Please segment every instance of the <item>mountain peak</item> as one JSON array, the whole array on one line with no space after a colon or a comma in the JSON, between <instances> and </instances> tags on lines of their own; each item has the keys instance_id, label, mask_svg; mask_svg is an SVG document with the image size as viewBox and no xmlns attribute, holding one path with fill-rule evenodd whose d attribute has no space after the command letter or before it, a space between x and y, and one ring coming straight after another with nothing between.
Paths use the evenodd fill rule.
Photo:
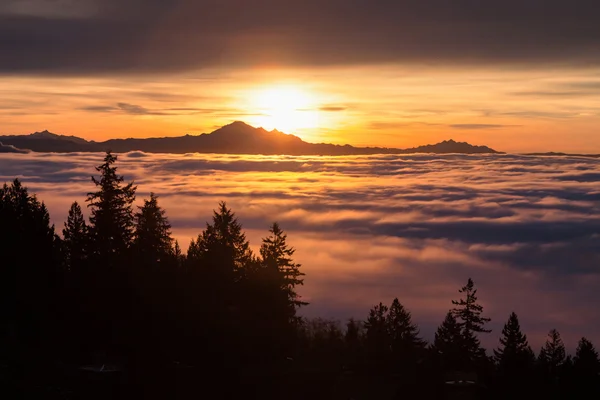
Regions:
<instances>
[{"instance_id":1,"label":"mountain peak","mask_svg":"<svg viewBox=\"0 0 600 400\"><path fill-rule=\"evenodd\" d=\"M33 133L29 136L36 137L55 137L59 135L57 135L48 131L49 130L43 130L45 131L41 131Z\"/></svg>"}]
</instances>

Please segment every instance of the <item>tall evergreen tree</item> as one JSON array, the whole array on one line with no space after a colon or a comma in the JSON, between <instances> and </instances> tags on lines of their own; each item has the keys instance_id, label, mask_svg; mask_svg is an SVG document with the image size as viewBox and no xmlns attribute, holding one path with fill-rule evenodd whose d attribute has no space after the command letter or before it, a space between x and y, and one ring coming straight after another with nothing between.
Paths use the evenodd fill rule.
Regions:
<instances>
[{"instance_id":1,"label":"tall evergreen tree","mask_svg":"<svg viewBox=\"0 0 600 400\"><path fill-rule=\"evenodd\" d=\"M137 342L135 331L134 309L123 305L132 303L135 292L132 288L133 282L130 253L134 230L134 217L132 209L136 188L133 183L125 184L123 176L118 175L115 164L117 157L107 151L102 164L95 168L100 174L99 180L92 176L92 181L97 190L88 194L86 200L91 211L89 232L90 236L90 262L92 266L85 289L85 301L88 315L94 315L89 320L88 330L90 337L89 341L97 351L122 357L133 351Z\"/></svg>"},{"instance_id":2,"label":"tall evergreen tree","mask_svg":"<svg viewBox=\"0 0 600 400\"><path fill-rule=\"evenodd\" d=\"M67 220L64 225L63 232L63 247L65 251L65 255L67 267L71 271L81 269L88 257L89 245L88 227L84 218L81 208L77 202L73 202L69 211Z\"/></svg>"},{"instance_id":3,"label":"tall evergreen tree","mask_svg":"<svg viewBox=\"0 0 600 400\"><path fill-rule=\"evenodd\" d=\"M218 210L214 211L212 223L207 223L206 229L194 240L190 244L187 256L189 267L195 269L200 268L208 279L214 279L230 283L239 282L245 275L245 269L253 259L253 255L241 225L233 212L227 207L225 202L220 202Z\"/></svg>"},{"instance_id":4,"label":"tall evergreen tree","mask_svg":"<svg viewBox=\"0 0 600 400\"><path fill-rule=\"evenodd\" d=\"M591 380L598 381L600 370L600 361L598 353L592 343L584 337L579 341L574 360L574 368L577 375L589 381Z\"/></svg>"},{"instance_id":5,"label":"tall evergreen tree","mask_svg":"<svg viewBox=\"0 0 600 400\"><path fill-rule=\"evenodd\" d=\"M131 244L134 234L134 216L132 210L132 204L135 199L136 188L133 183L123 184L124 178L116 173L118 168L114 165L118 158L110 152L107 152L103 163L95 168L100 174L100 179L91 178L98 191L88 193L87 200L88 206L91 210L90 223L90 232L94 245L94 253L102 258L102 262L114 264L117 258L123 255Z\"/></svg>"},{"instance_id":6,"label":"tall evergreen tree","mask_svg":"<svg viewBox=\"0 0 600 400\"><path fill-rule=\"evenodd\" d=\"M499 340L500 342L500 347L494 350L495 359L501 369L506 370L521 370L529 365L531 361L532 351L528 343L526 335L521 332L519 321L516 313L512 312L502 331L502 335Z\"/></svg>"},{"instance_id":7,"label":"tall evergreen tree","mask_svg":"<svg viewBox=\"0 0 600 400\"><path fill-rule=\"evenodd\" d=\"M392 351L400 356L405 356L409 353L413 353L425 347L425 342L419 336L419 329L412 321L411 313L395 298L389 308L386 320L388 333L390 337Z\"/></svg>"},{"instance_id":8,"label":"tall evergreen tree","mask_svg":"<svg viewBox=\"0 0 600 400\"><path fill-rule=\"evenodd\" d=\"M461 327L450 310L441 325L437 329L434 336L433 349L440 358L441 358L444 369L451 370L460 370L464 365L464 359Z\"/></svg>"},{"instance_id":9,"label":"tall evergreen tree","mask_svg":"<svg viewBox=\"0 0 600 400\"><path fill-rule=\"evenodd\" d=\"M12 359L15 355L20 360L10 360L35 365L43 360L48 353L54 350L55 346L51 341L58 333L59 324L57 320L59 300L61 294L62 272L60 268L60 242L50 222L50 217L46 206L27 190L17 178L10 185L4 184L0 191L0 312L2 316L0 323L0 353L4 344Z\"/></svg>"},{"instance_id":10,"label":"tall evergreen tree","mask_svg":"<svg viewBox=\"0 0 600 400\"><path fill-rule=\"evenodd\" d=\"M364 324L366 333L365 337L367 354L372 368L386 368L389 361L390 349L390 343L389 332L387 327L388 309L386 305L379 303L370 310L368 318Z\"/></svg>"},{"instance_id":11,"label":"tall evergreen tree","mask_svg":"<svg viewBox=\"0 0 600 400\"><path fill-rule=\"evenodd\" d=\"M559 332L555 329L552 329L549 333L547 339L538 356L538 362L540 363L543 370L548 378L554 381L558 379L560 367L565 363L566 357L566 350Z\"/></svg>"},{"instance_id":12,"label":"tall evergreen tree","mask_svg":"<svg viewBox=\"0 0 600 400\"><path fill-rule=\"evenodd\" d=\"M281 290L286 292L288 300L295 315L295 309L308 303L301 301L299 296L295 290L295 286L303 284L303 279L304 273L300 272L300 264L293 262L292 257L296 250L286 243L287 236L277 223L273 223L269 231L270 235L263 240L260 250L262 261L267 268L275 269L281 277Z\"/></svg>"},{"instance_id":13,"label":"tall evergreen tree","mask_svg":"<svg viewBox=\"0 0 600 400\"><path fill-rule=\"evenodd\" d=\"M258 311L254 304L262 302L263 296L270 297L275 291L269 290L262 294L260 299L247 295L254 292L248 283L248 276L257 270L257 263L241 226L232 210L227 207L225 202L221 202L213 214L212 222L207 224L206 228L196 239L191 241L187 254L186 265L188 304L194 315L203 314L202 324L209 324L213 327L209 332L197 323L193 325L192 329L205 336L204 343L208 347L197 351L209 352L213 362L226 363L235 363L240 355L252 350L243 336L244 334L255 335L258 327L247 328L251 322L243 324ZM276 318L277 323L282 319ZM279 300L275 304L282 304Z\"/></svg>"},{"instance_id":14,"label":"tall evergreen tree","mask_svg":"<svg viewBox=\"0 0 600 400\"><path fill-rule=\"evenodd\" d=\"M162 262L170 261L174 258L173 239L171 236L171 226L168 221L165 210L158 205L157 197L154 193L150 193L150 200L144 200L144 204L135 215L135 222L134 245L137 250L136 257L141 257L147 266L155 266Z\"/></svg>"},{"instance_id":15,"label":"tall evergreen tree","mask_svg":"<svg viewBox=\"0 0 600 400\"><path fill-rule=\"evenodd\" d=\"M463 344L471 360L484 357L486 352L482 349L479 340L475 333L488 333L492 331L483 327L492 319L482 316L483 310L483 306L477 303L477 289L475 289L473 280L469 278L467 284L458 291L466 296L457 301L451 301L456 306L452 310L453 314L458 321L462 331Z\"/></svg>"}]
</instances>

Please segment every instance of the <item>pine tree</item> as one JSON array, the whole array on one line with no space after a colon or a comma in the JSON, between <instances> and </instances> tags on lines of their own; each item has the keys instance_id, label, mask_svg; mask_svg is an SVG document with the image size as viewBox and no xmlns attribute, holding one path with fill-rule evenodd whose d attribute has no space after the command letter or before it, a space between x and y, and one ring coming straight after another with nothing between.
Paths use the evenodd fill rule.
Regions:
<instances>
[{"instance_id":1,"label":"pine tree","mask_svg":"<svg viewBox=\"0 0 600 400\"><path fill-rule=\"evenodd\" d=\"M538 361L545 372L548 378L555 381L558 377L560 367L562 366L566 359L566 351L562 340L560 334L556 329L552 329L549 333L546 343L542 348L538 357Z\"/></svg>"},{"instance_id":2,"label":"pine tree","mask_svg":"<svg viewBox=\"0 0 600 400\"><path fill-rule=\"evenodd\" d=\"M483 307L477 303L477 289L475 289L473 280L469 278L466 286L465 286L458 291L464 294L465 298L451 303L457 307L452 309L452 313L459 322L461 328L464 347L471 360L484 357L485 353L481 346L480 342L475 333L488 333L492 331L484 328L485 324L492 320L482 316L483 311Z\"/></svg>"},{"instance_id":3,"label":"pine tree","mask_svg":"<svg viewBox=\"0 0 600 400\"><path fill-rule=\"evenodd\" d=\"M136 188L132 183L124 184L124 178L117 174L117 169L114 165L118 158L107 151L103 164L95 168L100 174L99 180L92 176L92 181L96 187L97 191L88 193L86 200L91 211L89 231L90 235L90 267L85 294L86 314L94 317L89 319L90 326L87 327L90 337L88 342L99 351L124 355L135 350L139 340L136 336L134 316L138 315L138 311L127 305L131 305L136 292L131 287L133 281L131 274L134 269L131 264L130 252L134 231L134 217L132 209Z\"/></svg>"},{"instance_id":4,"label":"pine tree","mask_svg":"<svg viewBox=\"0 0 600 400\"><path fill-rule=\"evenodd\" d=\"M395 298L389 308L386 320L388 333L390 337L392 349L395 353L413 352L424 347L425 343L419 336L419 329L412 321L411 313Z\"/></svg>"},{"instance_id":5,"label":"pine tree","mask_svg":"<svg viewBox=\"0 0 600 400\"><path fill-rule=\"evenodd\" d=\"M373 367L386 367L389 360L390 350L390 340L387 325L388 307L380 303L370 310L368 318L364 325L366 333L365 337L366 341L366 346L369 358L369 360Z\"/></svg>"},{"instance_id":6,"label":"pine tree","mask_svg":"<svg viewBox=\"0 0 600 400\"><path fill-rule=\"evenodd\" d=\"M188 267L195 269L200 268L207 279L215 279L231 284L244 278L246 273L245 269L253 259L253 255L241 225L232 211L227 207L225 202L221 202L217 211L214 211L212 224L207 223L206 229L200 234L196 240L191 242L188 251Z\"/></svg>"},{"instance_id":7,"label":"pine tree","mask_svg":"<svg viewBox=\"0 0 600 400\"><path fill-rule=\"evenodd\" d=\"M528 343L526 335L521 332L519 321L517 315L513 312L510 316L502 331L502 335L500 338L500 347L494 350L494 356L503 375L508 373L512 375L522 374L532 365L532 351Z\"/></svg>"},{"instance_id":8,"label":"pine tree","mask_svg":"<svg viewBox=\"0 0 600 400\"><path fill-rule=\"evenodd\" d=\"M447 369L457 370L462 368L464 364L464 359L462 337L461 327L453 315L451 311L449 311L441 325L438 327L434 337L433 349L441 358L443 366Z\"/></svg>"},{"instance_id":9,"label":"pine tree","mask_svg":"<svg viewBox=\"0 0 600 400\"><path fill-rule=\"evenodd\" d=\"M600 372L600 361L598 353L591 342L584 337L579 341L574 360L574 367L578 376L584 378L597 380Z\"/></svg>"},{"instance_id":10,"label":"pine tree","mask_svg":"<svg viewBox=\"0 0 600 400\"><path fill-rule=\"evenodd\" d=\"M138 250L137 256L142 258L146 265L156 265L162 262L171 261L174 255L173 242L171 235L171 226L168 221L165 210L158 205L157 198L154 193L150 193L150 199L144 201L144 204L135 215L135 225L134 246Z\"/></svg>"},{"instance_id":11,"label":"pine tree","mask_svg":"<svg viewBox=\"0 0 600 400\"><path fill-rule=\"evenodd\" d=\"M56 344L49 342L58 335L59 323L56 319L60 314L59 299L63 292L56 291L61 286L63 277L60 267L60 241L51 222L47 207L26 189L17 178L10 185L4 184L0 191L0 308L3 326L0 330L0 340L6 344L7 357L11 357L20 351L17 362L23 361L30 357L28 362L34 364L42 361L46 354L54 350ZM3 337L6 333L13 331L7 337Z\"/></svg>"},{"instance_id":12,"label":"pine tree","mask_svg":"<svg viewBox=\"0 0 600 400\"><path fill-rule=\"evenodd\" d=\"M273 223L269 231L272 234L262 240L263 242L260 251L262 262L266 267L275 269L281 275L281 290L285 291L289 302L292 306L295 316L295 309L301 306L307 305L308 303L301 301L295 290L296 285L302 285L304 281L300 277L305 275L300 270L301 265L293 262L292 257L295 252L294 248L288 246L286 242L287 236L277 223Z\"/></svg>"},{"instance_id":13,"label":"pine tree","mask_svg":"<svg viewBox=\"0 0 600 400\"><path fill-rule=\"evenodd\" d=\"M65 255L67 268L71 271L82 268L88 256L89 245L88 228L83 215L81 208L77 202L73 202L69 211L67 220L64 225L63 234L63 246L65 250Z\"/></svg>"},{"instance_id":14,"label":"pine tree","mask_svg":"<svg viewBox=\"0 0 600 400\"><path fill-rule=\"evenodd\" d=\"M114 165L118 158L108 151L104 159L104 163L95 168L101 175L99 180L92 176L92 180L98 190L94 192L89 192L87 198L88 206L91 210L90 223L90 232L94 245L95 254L104 262L114 265L119 256L122 256L131 244L134 233L134 218L132 210L132 204L135 199L136 187L131 183L124 185L124 177L117 175L117 169Z\"/></svg>"}]
</instances>

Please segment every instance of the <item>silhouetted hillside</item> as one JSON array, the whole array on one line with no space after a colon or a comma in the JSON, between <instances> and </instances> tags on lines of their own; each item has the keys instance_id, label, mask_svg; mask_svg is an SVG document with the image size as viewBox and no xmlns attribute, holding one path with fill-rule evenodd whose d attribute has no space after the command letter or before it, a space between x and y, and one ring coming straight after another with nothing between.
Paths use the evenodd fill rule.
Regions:
<instances>
[{"instance_id":1,"label":"silhouetted hillside","mask_svg":"<svg viewBox=\"0 0 600 400\"><path fill-rule=\"evenodd\" d=\"M151 153L194 153L251 154L321 155L348 155L430 153L461 153L465 154L488 153L498 153L487 146L474 146L467 143L450 140L435 144L406 149L371 147L359 147L321 143L316 144L306 142L296 136L280 132L276 130L268 131L262 128L255 128L238 120L209 134L187 135L179 137L111 139L103 142L87 141L79 137L58 135L45 131L29 135L13 136L0 136L0 140L6 145L11 145L19 149L26 149L37 152L97 152L110 150L119 153L133 151L141 151Z\"/></svg>"}]
</instances>

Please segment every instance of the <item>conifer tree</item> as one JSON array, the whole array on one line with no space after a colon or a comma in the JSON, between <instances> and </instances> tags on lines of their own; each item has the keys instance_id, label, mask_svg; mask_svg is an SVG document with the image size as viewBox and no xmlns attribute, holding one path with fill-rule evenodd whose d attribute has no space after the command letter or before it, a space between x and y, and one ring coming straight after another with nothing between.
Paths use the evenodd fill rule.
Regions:
<instances>
[{"instance_id":1,"label":"conifer tree","mask_svg":"<svg viewBox=\"0 0 600 400\"><path fill-rule=\"evenodd\" d=\"M113 264L119 256L122 256L131 244L134 232L134 218L132 210L132 204L135 199L136 188L133 183L123 184L125 178L117 174L117 169L114 165L118 158L108 151L104 159L104 163L95 168L100 174L100 180L92 176L92 181L97 188L97 192L89 192L87 198L88 206L91 210L90 223L90 232L94 245L95 254L100 256L106 262Z\"/></svg>"},{"instance_id":2,"label":"conifer tree","mask_svg":"<svg viewBox=\"0 0 600 400\"><path fill-rule=\"evenodd\" d=\"M270 268L276 270L281 277L280 282L281 289L287 294L288 301L292 307L295 316L295 309L308 303L301 301L295 290L296 285L302 285L304 273L300 272L300 264L293 262L292 257L295 252L294 248L288 246L287 241L287 236L277 223L273 223L269 231L270 235L264 239L260 251L262 262L266 268Z\"/></svg>"},{"instance_id":3,"label":"conifer tree","mask_svg":"<svg viewBox=\"0 0 600 400\"><path fill-rule=\"evenodd\" d=\"M154 193L150 193L150 200L144 200L144 204L135 215L135 224L134 245L138 251L137 257L142 257L146 264L155 265L161 262L165 262L172 259L174 255L173 240L171 236L171 226L168 221L165 210L158 205L157 197Z\"/></svg>"},{"instance_id":4,"label":"conifer tree","mask_svg":"<svg viewBox=\"0 0 600 400\"><path fill-rule=\"evenodd\" d=\"M211 279L217 279L230 284L238 282L245 277L245 269L253 259L253 255L241 225L233 212L227 207L225 202L220 202L218 210L214 211L212 223L207 223L206 229L200 234L196 240L191 242L187 257L190 268L200 268Z\"/></svg>"},{"instance_id":5,"label":"conifer tree","mask_svg":"<svg viewBox=\"0 0 600 400\"><path fill-rule=\"evenodd\" d=\"M412 321L411 313L395 298L390 307L386 318L387 330L390 338L392 351L399 354L410 352L414 352L424 347L425 343L419 336L419 329Z\"/></svg>"},{"instance_id":6,"label":"conifer tree","mask_svg":"<svg viewBox=\"0 0 600 400\"><path fill-rule=\"evenodd\" d=\"M433 348L436 353L441 357L444 367L448 369L460 369L464 363L464 359L461 327L450 310L441 325L437 329L434 336Z\"/></svg>"},{"instance_id":7,"label":"conifer tree","mask_svg":"<svg viewBox=\"0 0 600 400\"><path fill-rule=\"evenodd\" d=\"M366 341L366 345L370 363L373 364L379 364L374 367L385 367L389 361L390 347L390 343L389 332L387 327L388 307L380 303L370 310L368 318L364 324L366 333L365 337Z\"/></svg>"},{"instance_id":8,"label":"conifer tree","mask_svg":"<svg viewBox=\"0 0 600 400\"><path fill-rule=\"evenodd\" d=\"M63 230L63 246L65 253L67 268L71 271L82 268L88 256L89 244L88 227L84 218L81 208L76 201L71 206Z\"/></svg>"},{"instance_id":9,"label":"conifer tree","mask_svg":"<svg viewBox=\"0 0 600 400\"><path fill-rule=\"evenodd\" d=\"M577 375L589 381L592 379L596 381L598 380L598 375L600 372L600 361L598 353L592 343L584 337L579 341L574 360L574 367Z\"/></svg>"},{"instance_id":10,"label":"conifer tree","mask_svg":"<svg viewBox=\"0 0 600 400\"><path fill-rule=\"evenodd\" d=\"M556 329L552 329L549 333L546 342L542 348L538 357L538 360L549 379L555 380L558 378L559 368L565 363L566 357L566 351L562 340L560 334Z\"/></svg>"},{"instance_id":11,"label":"conifer tree","mask_svg":"<svg viewBox=\"0 0 600 400\"><path fill-rule=\"evenodd\" d=\"M477 289L475 289L473 280L469 278L467 284L458 291L466 296L457 301L451 301L456 307L452 309L453 316L457 319L462 332L462 336L464 348L469 356L471 360L484 357L485 353L481 347L480 342L475 333L488 333L492 330L485 329L484 325L492 320L482 316L483 311L483 307L477 303Z\"/></svg>"},{"instance_id":12,"label":"conifer tree","mask_svg":"<svg viewBox=\"0 0 600 400\"><path fill-rule=\"evenodd\" d=\"M60 266L60 241L55 232L46 206L27 190L17 178L10 185L4 184L0 191L0 312L2 316L2 326L9 329L0 329L0 342L6 340L8 352L27 351L32 363L40 361L49 352L53 351L54 345L49 343L58 328L57 323L54 319L61 310L56 309L61 292L57 291L62 281ZM6 339L1 336L12 331ZM10 343L14 339L17 343Z\"/></svg>"},{"instance_id":13,"label":"conifer tree","mask_svg":"<svg viewBox=\"0 0 600 400\"><path fill-rule=\"evenodd\" d=\"M512 312L502 331L502 335L499 340L500 342L500 347L494 350L494 357L502 373L505 374L509 373L513 375L518 374L523 374L526 369L531 366L533 353L528 343L526 335L521 332L519 321L516 313Z\"/></svg>"}]
</instances>

